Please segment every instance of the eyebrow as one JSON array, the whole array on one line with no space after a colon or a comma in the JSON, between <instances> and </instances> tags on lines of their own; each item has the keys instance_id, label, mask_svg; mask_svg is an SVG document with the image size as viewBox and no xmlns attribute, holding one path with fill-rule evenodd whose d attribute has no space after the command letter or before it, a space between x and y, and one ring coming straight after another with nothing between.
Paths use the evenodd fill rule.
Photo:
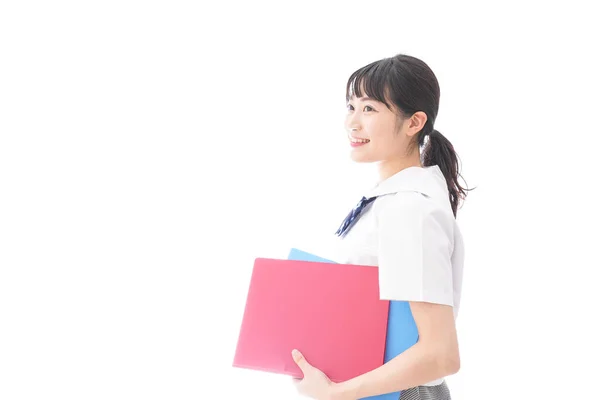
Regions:
<instances>
[{"instance_id":1,"label":"eyebrow","mask_svg":"<svg viewBox=\"0 0 600 400\"><path fill-rule=\"evenodd\" d=\"M375 99L370 97L364 96L365 97L358 98L354 97L349 100L356 99L360 101L370 101L379 102L379 101Z\"/></svg>"}]
</instances>

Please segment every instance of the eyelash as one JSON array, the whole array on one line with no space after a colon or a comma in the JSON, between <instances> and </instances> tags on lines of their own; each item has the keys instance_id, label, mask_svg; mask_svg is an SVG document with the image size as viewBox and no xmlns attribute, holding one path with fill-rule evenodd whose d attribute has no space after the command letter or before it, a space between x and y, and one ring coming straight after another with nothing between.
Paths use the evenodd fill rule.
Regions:
<instances>
[{"instance_id":1,"label":"eyelash","mask_svg":"<svg viewBox=\"0 0 600 400\"><path fill-rule=\"evenodd\" d=\"M374 108L368 105L366 105L365 108L371 108L369 109L371 110L366 112L377 111ZM350 109L354 109L354 107L352 105L348 104L347 107L350 112Z\"/></svg>"}]
</instances>

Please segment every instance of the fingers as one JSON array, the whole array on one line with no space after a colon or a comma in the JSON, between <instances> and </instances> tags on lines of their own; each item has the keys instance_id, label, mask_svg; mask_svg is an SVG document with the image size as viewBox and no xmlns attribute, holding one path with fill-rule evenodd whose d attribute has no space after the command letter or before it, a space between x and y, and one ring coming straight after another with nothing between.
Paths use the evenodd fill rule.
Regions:
<instances>
[{"instance_id":1,"label":"fingers","mask_svg":"<svg viewBox=\"0 0 600 400\"><path fill-rule=\"evenodd\" d=\"M292 352L292 356L297 365L298 365L304 374L306 374L306 370L312 366L306 361L306 360L302 354L298 350L294 349Z\"/></svg>"}]
</instances>

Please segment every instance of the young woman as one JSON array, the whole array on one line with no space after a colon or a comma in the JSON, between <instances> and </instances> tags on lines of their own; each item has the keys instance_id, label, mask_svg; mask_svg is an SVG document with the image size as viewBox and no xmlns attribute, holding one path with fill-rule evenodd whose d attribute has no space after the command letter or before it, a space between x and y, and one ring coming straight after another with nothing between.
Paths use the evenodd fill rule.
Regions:
<instances>
[{"instance_id":1,"label":"young woman","mask_svg":"<svg viewBox=\"0 0 600 400\"><path fill-rule=\"evenodd\" d=\"M416 344L381 367L345 382L333 383L296 349L291 354L305 375L295 382L300 393L313 399L354 400L376 395L401 391L401 400L414 399L447 400L451 398L444 378L459 371L460 361L455 321L460 302L464 252L462 237L456 222L457 209L468 191L459 184L459 169L457 155L452 145L434 126L438 110L440 91L436 76L423 61L405 54L372 62L353 73L348 80L346 95L348 111L346 124L352 159L357 162L377 162L381 181L367 192L338 229L339 251L335 262L378 266L381 299L408 301L418 330L419 339Z\"/></svg>"}]
</instances>

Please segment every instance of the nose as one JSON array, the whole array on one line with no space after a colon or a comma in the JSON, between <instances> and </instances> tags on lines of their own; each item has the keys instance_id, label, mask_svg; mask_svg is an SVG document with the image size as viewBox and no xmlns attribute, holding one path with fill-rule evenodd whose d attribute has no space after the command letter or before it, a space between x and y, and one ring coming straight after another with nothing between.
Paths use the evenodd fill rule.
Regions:
<instances>
[{"instance_id":1,"label":"nose","mask_svg":"<svg viewBox=\"0 0 600 400\"><path fill-rule=\"evenodd\" d=\"M352 116L348 116L347 120L346 121L346 130L351 133L355 132L360 130L360 125L356 117Z\"/></svg>"}]
</instances>

